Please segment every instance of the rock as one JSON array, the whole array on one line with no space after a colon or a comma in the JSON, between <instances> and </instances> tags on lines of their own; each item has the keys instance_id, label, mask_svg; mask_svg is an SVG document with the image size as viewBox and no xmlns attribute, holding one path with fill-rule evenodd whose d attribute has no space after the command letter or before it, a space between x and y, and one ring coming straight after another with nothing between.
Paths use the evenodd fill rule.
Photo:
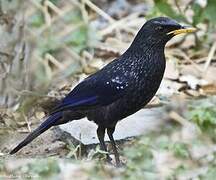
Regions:
<instances>
[{"instance_id":1,"label":"rock","mask_svg":"<svg viewBox=\"0 0 216 180\"><path fill-rule=\"evenodd\" d=\"M164 121L166 115L165 111L163 107L156 107L158 108L144 109L143 109L132 115L124 119L117 124L116 129L114 135L115 140L119 140L124 139L130 137L138 136L150 131L150 130L154 130L161 125ZM83 118L83 119L70 122L71 123L64 124L59 126L60 131L66 134L68 134L85 145L87 145L99 143L96 133L97 126L94 122L90 121L89 121L85 118ZM109 140L107 135L106 134L105 139L107 141Z\"/></svg>"}]
</instances>

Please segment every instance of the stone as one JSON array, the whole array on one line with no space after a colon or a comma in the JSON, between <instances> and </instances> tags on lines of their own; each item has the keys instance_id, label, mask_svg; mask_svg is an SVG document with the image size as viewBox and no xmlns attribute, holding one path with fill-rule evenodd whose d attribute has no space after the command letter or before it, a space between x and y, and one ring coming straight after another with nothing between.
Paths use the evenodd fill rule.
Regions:
<instances>
[{"instance_id":1,"label":"stone","mask_svg":"<svg viewBox=\"0 0 216 180\"><path fill-rule=\"evenodd\" d=\"M117 123L116 129L114 133L114 136L115 140L120 140L125 139L130 137L139 136L152 130L154 130L161 126L162 123L164 122L166 113L163 112L165 112L164 107L156 107L158 108L142 109L136 113L124 119ZM60 130L61 131L71 135L70 136L81 142L82 144L86 145L95 144L99 143L96 132L97 126L94 122L87 120L87 118L84 118L80 120L76 120L66 124L63 124L59 126ZM109 141L107 134L105 137L105 141Z\"/></svg>"}]
</instances>

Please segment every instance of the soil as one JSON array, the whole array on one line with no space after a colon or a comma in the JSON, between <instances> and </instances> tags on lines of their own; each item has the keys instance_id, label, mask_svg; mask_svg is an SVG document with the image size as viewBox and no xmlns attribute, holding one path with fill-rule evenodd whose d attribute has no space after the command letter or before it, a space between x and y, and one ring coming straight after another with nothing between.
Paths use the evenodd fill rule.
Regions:
<instances>
[{"instance_id":1,"label":"soil","mask_svg":"<svg viewBox=\"0 0 216 180\"><path fill-rule=\"evenodd\" d=\"M29 144L14 155L13 156L17 158L41 158L45 156L47 157L52 156L56 156L61 157L66 155L68 150L65 147L65 143L61 141L60 140L57 134L56 134L52 129L47 131L37 138L31 143ZM1 136L0 140L2 143L0 147L0 153L1 151L5 155L28 135L28 133L20 133L16 131L16 133L12 132L8 132L5 136Z\"/></svg>"}]
</instances>

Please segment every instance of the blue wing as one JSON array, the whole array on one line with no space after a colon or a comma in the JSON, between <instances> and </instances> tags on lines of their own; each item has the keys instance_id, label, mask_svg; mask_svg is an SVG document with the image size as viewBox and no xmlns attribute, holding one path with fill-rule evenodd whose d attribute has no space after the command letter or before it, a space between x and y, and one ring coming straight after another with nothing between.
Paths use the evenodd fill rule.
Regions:
<instances>
[{"instance_id":1,"label":"blue wing","mask_svg":"<svg viewBox=\"0 0 216 180\"><path fill-rule=\"evenodd\" d=\"M124 95L126 91L126 82L123 76L116 76L112 74L112 79L109 74L100 73L102 72L100 70L99 72L91 76L90 76L79 84L65 97L60 105L56 107L52 113L51 114L61 111L76 109L81 109L90 108L98 106L102 106L107 105L115 101Z\"/></svg>"}]
</instances>

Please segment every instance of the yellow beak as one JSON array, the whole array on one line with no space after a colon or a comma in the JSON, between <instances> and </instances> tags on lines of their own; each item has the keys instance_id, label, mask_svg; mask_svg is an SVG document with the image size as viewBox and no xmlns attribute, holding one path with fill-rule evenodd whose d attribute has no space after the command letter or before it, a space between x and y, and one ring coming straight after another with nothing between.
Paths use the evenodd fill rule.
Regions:
<instances>
[{"instance_id":1,"label":"yellow beak","mask_svg":"<svg viewBox=\"0 0 216 180\"><path fill-rule=\"evenodd\" d=\"M198 29L194 28L184 28L186 29L181 29L170 31L172 32L167 33L167 35L174 34L172 35L176 35L184 33L191 33L196 31Z\"/></svg>"}]
</instances>

